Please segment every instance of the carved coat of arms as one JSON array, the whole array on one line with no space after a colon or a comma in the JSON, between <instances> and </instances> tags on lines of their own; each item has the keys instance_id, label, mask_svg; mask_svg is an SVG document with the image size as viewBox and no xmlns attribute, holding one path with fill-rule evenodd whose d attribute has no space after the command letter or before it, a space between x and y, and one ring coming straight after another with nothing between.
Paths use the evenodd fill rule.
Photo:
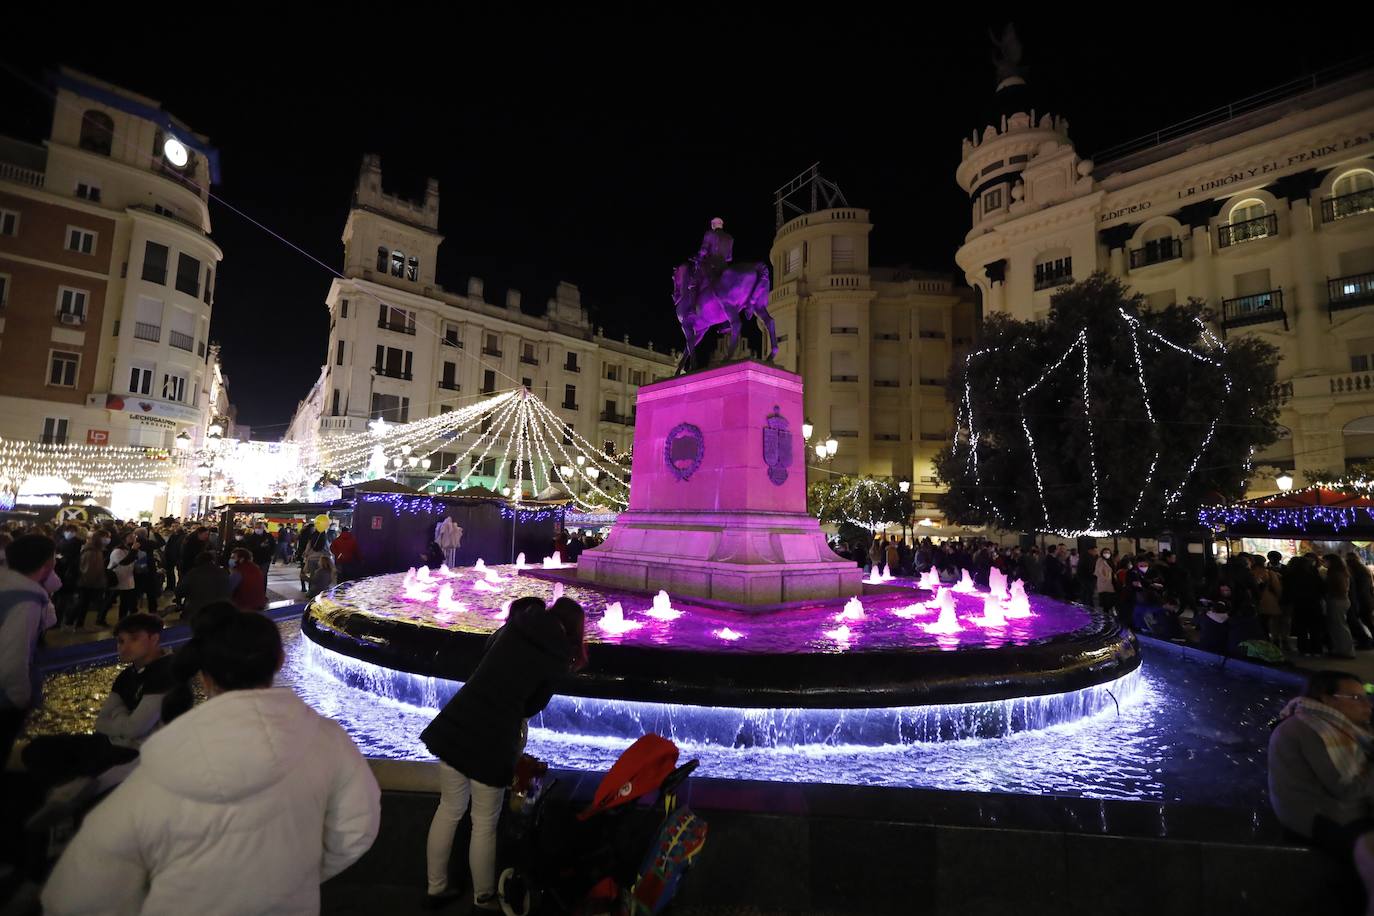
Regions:
<instances>
[{"instance_id":1,"label":"carved coat of arms","mask_svg":"<svg viewBox=\"0 0 1374 916\"><path fill-rule=\"evenodd\" d=\"M776 485L781 485L788 479L788 469L793 463L793 443L788 421L781 416L779 407L775 405L773 413L766 418L762 433L763 458L767 467L769 480Z\"/></svg>"},{"instance_id":2,"label":"carved coat of arms","mask_svg":"<svg viewBox=\"0 0 1374 916\"><path fill-rule=\"evenodd\" d=\"M699 467L704 455L704 437L699 427L689 423L681 423L673 429L665 439L664 454L665 462L674 475L680 480L688 480Z\"/></svg>"}]
</instances>

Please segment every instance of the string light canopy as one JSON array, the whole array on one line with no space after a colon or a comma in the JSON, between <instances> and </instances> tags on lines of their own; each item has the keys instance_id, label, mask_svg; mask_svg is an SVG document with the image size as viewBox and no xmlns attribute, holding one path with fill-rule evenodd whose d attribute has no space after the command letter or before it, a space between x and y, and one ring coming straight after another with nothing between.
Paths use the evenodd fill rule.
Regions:
<instances>
[{"instance_id":1,"label":"string light canopy","mask_svg":"<svg viewBox=\"0 0 1374 916\"><path fill-rule=\"evenodd\" d=\"M420 490L428 490L446 475L461 475L457 487L463 487L494 459L497 479L507 481L513 503L527 498L525 482L533 483L533 495L557 485L578 508L623 508L628 504L628 456L611 457L601 452L527 390L520 388L438 415L406 423L371 422L366 432L317 439L312 450L303 450L299 443L255 443L226 439L216 444L214 474L223 477L226 492L256 496L275 492L304 493L324 475L346 484L401 473L430 475ZM170 482L207 474L204 455L186 450L50 444L0 439L0 499L13 496L30 476L50 476L102 486L124 482ZM439 461L439 450L453 450L455 442L465 446L452 461Z\"/></svg>"}]
</instances>

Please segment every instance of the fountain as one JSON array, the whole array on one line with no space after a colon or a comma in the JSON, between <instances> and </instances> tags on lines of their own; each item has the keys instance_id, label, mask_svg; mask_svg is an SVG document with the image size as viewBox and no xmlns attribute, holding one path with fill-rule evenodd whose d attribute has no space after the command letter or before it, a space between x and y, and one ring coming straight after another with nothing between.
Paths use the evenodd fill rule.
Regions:
<instances>
[{"instance_id":1,"label":"fountain","mask_svg":"<svg viewBox=\"0 0 1374 916\"><path fill-rule=\"evenodd\" d=\"M999 600L1008 600L1007 588L1008 581L1005 574L995 567L989 568L989 593L995 598Z\"/></svg>"},{"instance_id":2,"label":"fountain","mask_svg":"<svg viewBox=\"0 0 1374 916\"><path fill-rule=\"evenodd\" d=\"M623 634L640 628L644 624L624 619L622 605L617 602L607 606L597 626L605 632L617 635Z\"/></svg>"},{"instance_id":3,"label":"fountain","mask_svg":"<svg viewBox=\"0 0 1374 916\"><path fill-rule=\"evenodd\" d=\"M1011 586L1011 594L1005 614L1008 619L1026 619L1034 616L1022 581L1018 580Z\"/></svg>"},{"instance_id":4,"label":"fountain","mask_svg":"<svg viewBox=\"0 0 1374 916\"><path fill-rule=\"evenodd\" d=\"M654 597L652 606L647 615L662 621L672 621L682 616L683 612L672 607L669 596L666 591L660 590Z\"/></svg>"},{"instance_id":5,"label":"fountain","mask_svg":"<svg viewBox=\"0 0 1374 916\"><path fill-rule=\"evenodd\" d=\"M843 609L834 619L841 621L850 620L861 620L866 618L862 604L859 599L856 597L848 600Z\"/></svg>"},{"instance_id":6,"label":"fountain","mask_svg":"<svg viewBox=\"0 0 1374 916\"><path fill-rule=\"evenodd\" d=\"M629 501L605 542L567 565L558 553L538 563L488 567L479 559L470 576L402 573L343 583L315 598L301 621L321 671L379 693L433 706L470 675L513 600L528 595L550 602L562 594L584 607L591 664L553 685L560 698L532 725L565 736L637 738L650 722L674 722L674 732L730 747L846 741L869 745L1004 735L1114 710L1138 684L1139 646L1111 615L1033 595L999 577L985 595L966 572L953 588L942 588L933 569L917 585L879 567L864 584L859 567L833 553L806 505L805 446L798 432L803 415L802 378L773 365L746 359L648 384L638 389ZM802 724L763 729L760 722Z\"/></svg>"}]
</instances>

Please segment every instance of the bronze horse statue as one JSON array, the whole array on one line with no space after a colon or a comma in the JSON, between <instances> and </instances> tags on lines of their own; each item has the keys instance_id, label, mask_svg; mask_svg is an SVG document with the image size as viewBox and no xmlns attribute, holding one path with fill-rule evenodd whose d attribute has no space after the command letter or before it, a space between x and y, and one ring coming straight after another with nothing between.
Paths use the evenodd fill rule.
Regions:
<instances>
[{"instance_id":1,"label":"bronze horse statue","mask_svg":"<svg viewBox=\"0 0 1374 916\"><path fill-rule=\"evenodd\" d=\"M737 350L743 320L762 320L768 332L770 351L767 359L771 361L777 355L778 345L774 322L767 310L770 276L768 265L762 261L746 265L728 264L712 284L697 258L677 266L673 274L674 299L678 318L685 338L685 350L677 368L678 374L690 369L696 349L708 329L728 324L730 335L727 359L732 359Z\"/></svg>"}]
</instances>

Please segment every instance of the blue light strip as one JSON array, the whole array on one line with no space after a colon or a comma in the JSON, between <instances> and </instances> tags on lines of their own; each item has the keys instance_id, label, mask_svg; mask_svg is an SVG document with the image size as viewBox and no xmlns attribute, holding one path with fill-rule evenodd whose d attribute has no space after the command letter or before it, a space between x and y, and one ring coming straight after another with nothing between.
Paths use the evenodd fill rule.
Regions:
<instances>
[{"instance_id":1,"label":"blue light strip","mask_svg":"<svg viewBox=\"0 0 1374 916\"><path fill-rule=\"evenodd\" d=\"M865 709L738 708L555 696L544 712L530 721L531 728L579 738L632 740L653 731L686 746L781 748L842 745L874 748L974 738L992 738L1064 724L1114 710L1140 695L1143 679L1139 668L1113 681L1069 692L979 703L869 708ZM390 701L435 712L462 686L459 682L403 672L347 656L303 638L304 665L312 673Z\"/></svg>"}]
</instances>

